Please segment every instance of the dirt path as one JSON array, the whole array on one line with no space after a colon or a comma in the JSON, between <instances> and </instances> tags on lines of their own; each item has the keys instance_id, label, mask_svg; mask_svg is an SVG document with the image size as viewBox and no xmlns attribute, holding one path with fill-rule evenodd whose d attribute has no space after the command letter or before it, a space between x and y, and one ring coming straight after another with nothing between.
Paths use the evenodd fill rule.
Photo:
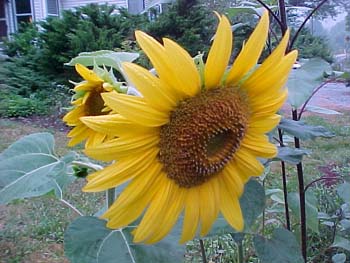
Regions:
<instances>
[{"instance_id":1,"label":"dirt path","mask_svg":"<svg viewBox=\"0 0 350 263\"><path fill-rule=\"evenodd\" d=\"M344 83L330 83L318 91L314 97L310 101L308 105L321 107L334 110L341 112L345 112L350 111L350 87L346 87Z\"/></svg>"}]
</instances>

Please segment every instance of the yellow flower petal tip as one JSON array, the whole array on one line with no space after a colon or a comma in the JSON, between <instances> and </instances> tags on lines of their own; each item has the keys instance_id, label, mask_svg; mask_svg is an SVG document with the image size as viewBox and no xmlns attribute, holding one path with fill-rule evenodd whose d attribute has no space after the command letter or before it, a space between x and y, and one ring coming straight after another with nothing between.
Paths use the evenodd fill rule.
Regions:
<instances>
[{"instance_id":1,"label":"yellow flower petal tip","mask_svg":"<svg viewBox=\"0 0 350 263\"><path fill-rule=\"evenodd\" d=\"M100 94L107 107L118 113L107 117L100 116L79 118L83 124L100 131L105 131L115 139L86 150L88 154L107 160L114 160L113 164L88 177L88 183L83 191L102 191L129 182L126 187L109 210L104 215L110 227L123 227L141 218L140 222L133 232L135 242L151 243L158 242L170 232L178 220L180 215L184 214L182 233L180 242L185 242L195 237L197 233L207 235L220 212L232 227L241 232L244 227L244 220L239 201L246 183L250 177L260 175L264 169L258 158L270 157L276 155L276 148L268 139L266 133L276 127L279 118L276 113L282 105L287 95L287 90L283 89L297 52L293 51L285 56L284 52L288 41L288 32L274 53L257 69L247 77L247 72L252 70L257 62L266 40L269 25L268 14L264 13L253 33L235 61L230 71L226 72L232 49L232 35L230 23L226 17L218 15L219 25L206 62L204 78L196 69L187 52L173 41L165 38L163 45L141 31L135 31L136 38L140 46L150 59L157 72L157 76L150 74L148 70L131 63L123 63L122 67L128 78L141 93L142 97L120 94L113 92ZM198 83L204 83L203 89L198 88Z\"/></svg>"}]
</instances>

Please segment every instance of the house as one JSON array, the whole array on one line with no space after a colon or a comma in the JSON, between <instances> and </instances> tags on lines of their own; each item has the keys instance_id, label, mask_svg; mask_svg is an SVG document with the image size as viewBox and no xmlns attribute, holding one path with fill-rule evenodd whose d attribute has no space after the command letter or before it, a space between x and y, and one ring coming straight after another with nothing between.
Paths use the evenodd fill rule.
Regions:
<instances>
[{"instance_id":1,"label":"house","mask_svg":"<svg viewBox=\"0 0 350 263\"><path fill-rule=\"evenodd\" d=\"M119 7L123 7L128 9L130 13L139 13L146 9L149 3L156 1L144 0L0 0L0 40L17 31L18 27L21 22L30 22L42 20L49 16L59 16L61 11L66 9L70 9L92 3L107 4L115 5Z\"/></svg>"}]
</instances>

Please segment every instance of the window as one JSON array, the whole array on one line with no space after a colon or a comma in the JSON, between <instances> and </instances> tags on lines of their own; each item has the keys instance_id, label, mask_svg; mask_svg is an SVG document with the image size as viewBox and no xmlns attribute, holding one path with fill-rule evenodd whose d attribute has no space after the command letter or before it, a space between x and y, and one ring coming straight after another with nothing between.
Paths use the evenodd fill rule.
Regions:
<instances>
[{"instance_id":1,"label":"window","mask_svg":"<svg viewBox=\"0 0 350 263\"><path fill-rule=\"evenodd\" d=\"M7 28L5 12L5 0L0 0L0 42L2 37L6 37L7 35Z\"/></svg>"},{"instance_id":2,"label":"window","mask_svg":"<svg viewBox=\"0 0 350 263\"><path fill-rule=\"evenodd\" d=\"M58 1L56 0L47 0L47 15L50 16L58 16L59 14L59 10Z\"/></svg>"},{"instance_id":3,"label":"window","mask_svg":"<svg viewBox=\"0 0 350 263\"><path fill-rule=\"evenodd\" d=\"M15 12L17 28L22 22L29 23L33 21L32 7L31 0L16 0L15 3Z\"/></svg>"}]
</instances>

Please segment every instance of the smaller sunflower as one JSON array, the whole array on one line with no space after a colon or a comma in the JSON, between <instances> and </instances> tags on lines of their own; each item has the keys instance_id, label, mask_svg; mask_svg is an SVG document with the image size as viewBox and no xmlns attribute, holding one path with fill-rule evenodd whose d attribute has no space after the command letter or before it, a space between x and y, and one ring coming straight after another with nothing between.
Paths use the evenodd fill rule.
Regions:
<instances>
[{"instance_id":1,"label":"smaller sunflower","mask_svg":"<svg viewBox=\"0 0 350 263\"><path fill-rule=\"evenodd\" d=\"M79 75L84 78L84 82L76 83L74 90L77 93L73 96L74 101L72 101L73 106L72 110L65 115L63 119L67 124L69 126L75 127L66 135L71 138L67 146L73 146L83 141L86 141L85 147L87 148L92 146L96 146L106 140L107 136L106 134L92 130L80 121L80 117L89 116L96 116L105 115L111 112L110 108L104 106L104 102L101 96L101 93L113 91L113 86L104 80L93 71L80 64L76 64L75 68Z\"/></svg>"}]
</instances>

